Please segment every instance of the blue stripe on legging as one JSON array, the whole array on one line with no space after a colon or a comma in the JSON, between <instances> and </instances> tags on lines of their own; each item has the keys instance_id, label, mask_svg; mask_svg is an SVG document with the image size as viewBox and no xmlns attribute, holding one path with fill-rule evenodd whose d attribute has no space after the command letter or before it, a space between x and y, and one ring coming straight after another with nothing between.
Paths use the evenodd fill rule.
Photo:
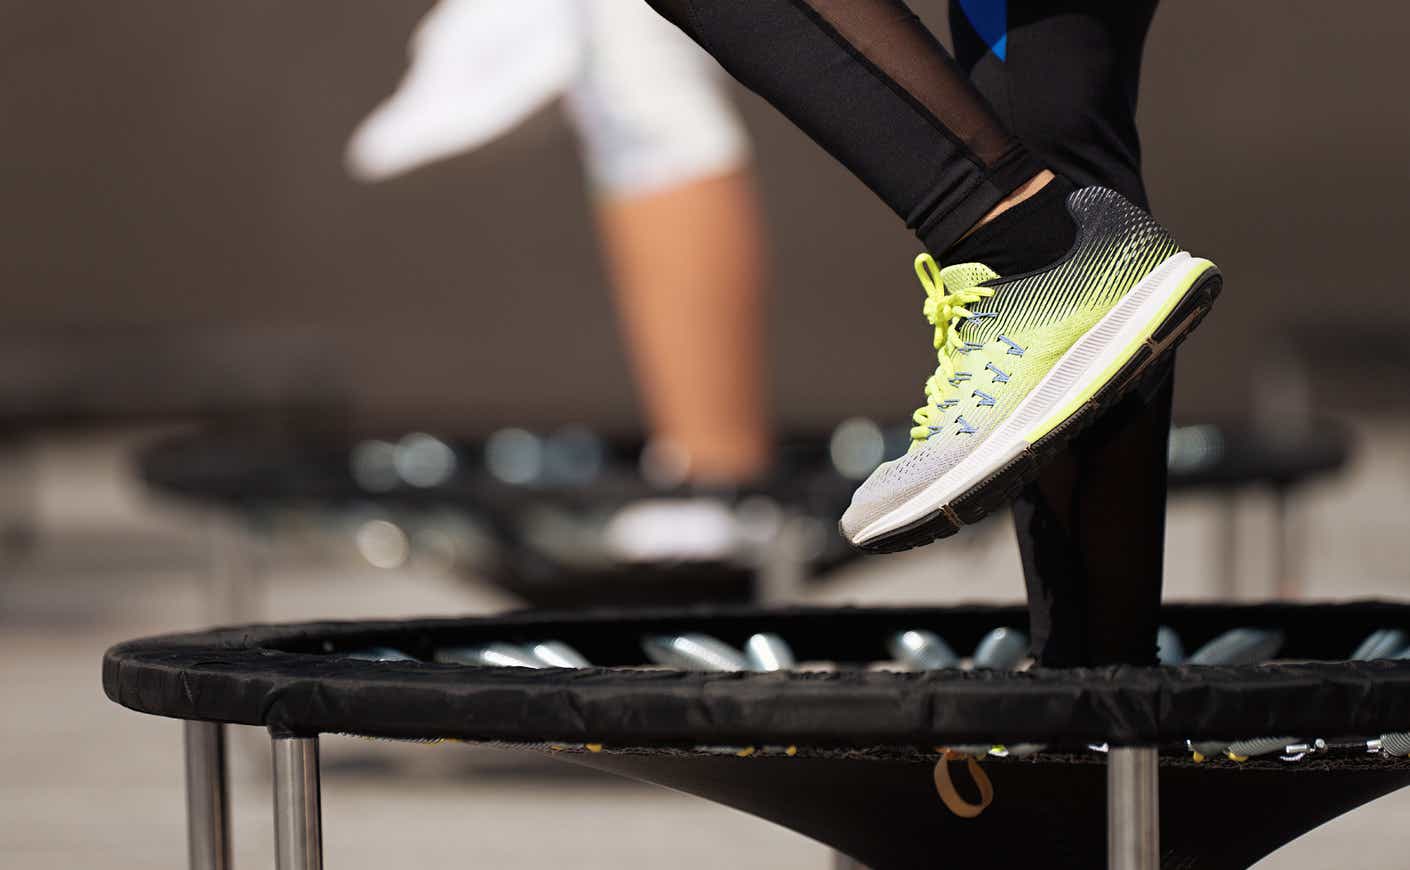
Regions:
<instances>
[{"instance_id":1,"label":"blue stripe on legging","mask_svg":"<svg viewBox=\"0 0 1410 870\"><path fill-rule=\"evenodd\" d=\"M1008 0L959 0L959 4L976 32L995 55L1002 61L1006 61L1007 45L1007 10Z\"/></svg>"}]
</instances>

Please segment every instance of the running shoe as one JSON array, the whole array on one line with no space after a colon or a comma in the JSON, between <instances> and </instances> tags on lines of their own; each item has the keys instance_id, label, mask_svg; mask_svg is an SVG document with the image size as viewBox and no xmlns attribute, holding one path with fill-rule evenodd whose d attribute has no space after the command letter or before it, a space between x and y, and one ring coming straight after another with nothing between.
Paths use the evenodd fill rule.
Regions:
<instances>
[{"instance_id":1,"label":"running shoe","mask_svg":"<svg viewBox=\"0 0 1410 870\"><path fill-rule=\"evenodd\" d=\"M856 492L839 526L852 545L872 553L909 549L949 535L1006 504L1090 422L1134 388L1152 365L1166 358L1205 316L1223 283L1215 264L1186 253L1147 213L1111 190L1090 186L1071 193L1066 203L1078 230L1073 247L1061 260L1037 272L1002 277L981 263L969 263L941 269L928 254L916 258L916 270L927 295L924 312L934 329L939 366L925 385L926 404L915 412L910 448L902 458L881 465Z\"/></svg>"}]
</instances>

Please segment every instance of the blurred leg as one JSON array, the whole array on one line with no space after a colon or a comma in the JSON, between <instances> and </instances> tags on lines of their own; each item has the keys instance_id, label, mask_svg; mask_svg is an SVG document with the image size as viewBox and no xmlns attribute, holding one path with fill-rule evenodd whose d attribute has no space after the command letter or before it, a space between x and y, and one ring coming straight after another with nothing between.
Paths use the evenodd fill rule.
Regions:
<instances>
[{"instance_id":1,"label":"blurred leg","mask_svg":"<svg viewBox=\"0 0 1410 870\"><path fill-rule=\"evenodd\" d=\"M771 439L765 403L767 386L763 350L763 295L764 261L761 223L750 173L744 170L647 195L602 201L598 217L627 343L653 436L684 452L692 481L725 483L744 481L760 475L768 465Z\"/></svg>"},{"instance_id":2,"label":"blurred leg","mask_svg":"<svg viewBox=\"0 0 1410 870\"><path fill-rule=\"evenodd\" d=\"M1166 491L1166 452L1173 382L1168 368L1153 377L1144 394L1132 395L1107 414L1015 501L1014 515L1029 594L1035 653L1044 665L1153 664L1162 578ZM1141 54L1156 0L1115 3L1089 0L953 0L950 11L957 59L1009 128L1042 160L1080 185L1099 184L1115 188L1133 201L1145 205L1135 113Z\"/></svg>"},{"instance_id":3,"label":"blurred leg","mask_svg":"<svg viewBox=\"0 0 1410 870\"><path fill-rule=\"evenodd\" d=\"M412 42L414 62L397 92L360 127L349 147L349 165L359 177L380 180L493 140L566 90L565 106L580 138L586 170L598 201L597 215L636 374L654 435L672 442L688 454L694 479L738 481L759 475L767 465L771 439L764 408L761 283L764 275L760 221L749 174L747 137L733 110L718 64L644 3L625 0L516 0L502 3L444 0L422 21Z\"/></svg>"},{"instance_id":4,"label":"blurred leg","mask_svg":"<svg viewBox=\"0 0 1410 870\"><path fill-rule=\"evenodd\" d=\"M763 228L749 162L748 140L731 104L720 69L708 55L642 2L587 0L581 5L586 43L583 73L569 93L568 108L581 138L587 171L597 195L597 221L629 354L653 439L668 445L687 461L686 472L694 482L733 484L760 476L768 467L772 437L766 410L763 286L765 275Z\"/></svg>"}]
</instances>

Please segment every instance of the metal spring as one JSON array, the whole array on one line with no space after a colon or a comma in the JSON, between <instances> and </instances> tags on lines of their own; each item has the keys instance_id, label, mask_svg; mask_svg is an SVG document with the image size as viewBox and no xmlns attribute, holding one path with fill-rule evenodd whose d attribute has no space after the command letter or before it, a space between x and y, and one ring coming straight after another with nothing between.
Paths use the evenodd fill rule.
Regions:
<instances>
[{"instance_id":1,"label":"metal spring","mask_svg":"<svg viewBox=\"0 0 1410 870\"><path fill-rule=\"evenodd\" d=\"M950 668L958 664L959 658L940 636L931 631L921 630L910 630L895 634L888 640L888 648L893 658L914 669L925 670Z\"/></svg>"}]
</instances>

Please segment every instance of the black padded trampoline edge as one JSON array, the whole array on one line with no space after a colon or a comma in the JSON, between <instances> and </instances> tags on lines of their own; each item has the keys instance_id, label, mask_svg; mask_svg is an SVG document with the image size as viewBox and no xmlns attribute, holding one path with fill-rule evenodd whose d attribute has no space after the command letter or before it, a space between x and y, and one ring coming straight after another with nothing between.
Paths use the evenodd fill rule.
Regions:
<instances>
[{"instance_id":1,"label":"black padded trampoline edge","mask_svg":"<svg viewBox=\"0 0 1410 870\"><path fill-rule=\"evenodd\" d=\"M533 671L424 663L368 662L299 650L321 642L429 641L506 635L517 631L589 631L611 626L635 632L709 622L712 626L749 623L762 630L834 630L837 620L915 625L944 618L1021 621L1021 607L924 609L796 609L772 612L736 608L656 611L644 614L516 614L492 618L244 627L131 641L113 647L104 655L103 680L107 697L128 708L153 715L269 727L299 734L342 732L386 737L661 745L784 743L815 746L929 746L945 742L998 741L1161 743L1183 739L1224 739L1264 733L1373 734L1410 727L1410 662L1305 663L1251 668L1105 668L1012 672L946 671L907 674L854 671L831 673L716 674L611 668ZM1316 619L1324 625L1343 620L1410 622L1408 606L1371 603L1328 606L1170 607L1166 616L1206 617L1221 623Z\"/></svg>"}]
</instances>

